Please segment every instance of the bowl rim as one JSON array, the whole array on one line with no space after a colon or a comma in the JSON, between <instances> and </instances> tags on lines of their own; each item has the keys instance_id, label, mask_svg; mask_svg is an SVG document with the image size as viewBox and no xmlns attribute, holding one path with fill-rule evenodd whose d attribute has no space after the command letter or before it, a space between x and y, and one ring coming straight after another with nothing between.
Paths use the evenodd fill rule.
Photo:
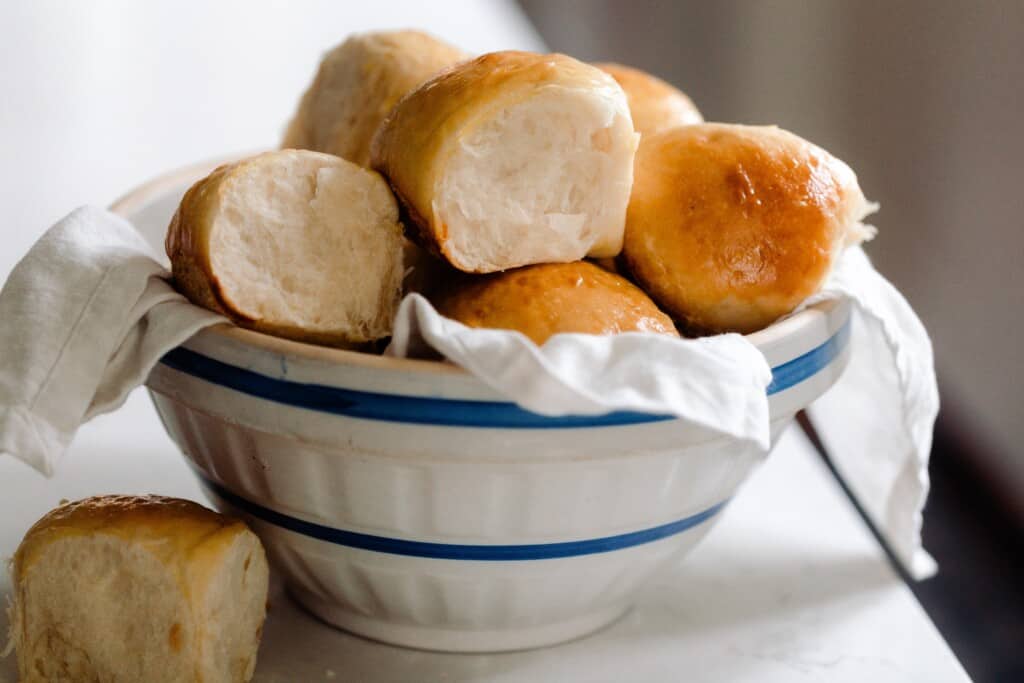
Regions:
<instances>
[{"instance_id":1,"label":"bowl rim","mask_svg":"<svg viewBox=\"0 0 1024 683\"><path fill-rule=\"evenodd\" d=\"M441 374L468 375L468 371L446 360L402 358L301 342L271 335L240 327L232 323L223 323L200 330L196 336L210 336L284 356L365 368ZM129 220L132 214L168 192L193 183L221 165L245 158L248 154L232 154L186 165L159 175L127 191L110 204L109 211ZM799 337L815 325L821 313L828 317L842 303L838 300L825 300L779 320L759 331L744 336L760 349L775 345L786 339Z\"/></svg>"}]
</instances>

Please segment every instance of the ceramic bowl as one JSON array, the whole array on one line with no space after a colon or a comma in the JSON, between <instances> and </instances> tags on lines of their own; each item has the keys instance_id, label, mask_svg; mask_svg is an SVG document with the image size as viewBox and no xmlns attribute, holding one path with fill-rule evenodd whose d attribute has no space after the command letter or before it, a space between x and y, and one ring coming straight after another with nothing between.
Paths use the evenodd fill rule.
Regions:
<instances>
[{"instance_id":1,"label":"ceramic bowl","mask_svg":"<svg viewBox=\"0 0 1024 683\"><path fill-rule=\"evenodd\" d=\"M307 345L225 325L207 329L165 356L146 382L162 421L217 507L244 516L260 536L274 565L299 603L329 623L370 638L411 647L453 651L502 651L546 645L590 633L622 615L643 582L687 553L709 530L763 456L754 447L728 439L705 440L677 420L633 412L600 416L544 417L521 409L457 367L442 362L396 359ZM848 304L821 304L750 336L774 369L769 394L773 443L795 414L826 390L846 367L850 320ZM211 169L207 164L169 175L130 194L113 206L157 242L188 184Z\"/></svg>"}]
</instances>

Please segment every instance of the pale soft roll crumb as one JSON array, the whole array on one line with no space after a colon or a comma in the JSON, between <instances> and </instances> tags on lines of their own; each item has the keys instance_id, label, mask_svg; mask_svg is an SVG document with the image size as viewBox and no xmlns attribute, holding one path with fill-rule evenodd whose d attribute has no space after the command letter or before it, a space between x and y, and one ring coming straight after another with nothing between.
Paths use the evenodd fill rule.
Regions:
<instances>
[{"instance_id":1,"label":"pale soft roll crumb","mask_svg":"<svg viewBox=\"0 0 1024 683\"><path fill-rule=\"evenodd\" d=\"M188 191L168 231L167 248L177 285L193 302L227 314L238 324L292 339L342 346L359 344L388 336L401 291L402 265L402 241L397 204L380 175L334 156L302 150L285 150L263 154L217 170Z\"/></svg>"},{"instance_id":2,"label":"pale soft roll crumb","mask_svg":"<svg viewBox=\"0 0 1024 683\"><path fill-rule=\"evenodd\" d=\"M605 98L586 91L575 91L551 86L523 102L503 110L461 139L439 184L433 207L436 220L448 227L447 252L459 255L460 263L475 271L491 271L524 264L577 260L591 252L616 253L621 245L612 235L624 221L624 201L631 186L631 174L624 172L633 152L621 130L626 120Z\"/></svg>"},{"instance_id":3,"label":"pale soft roll crumb","mask_svg":"<svg viewBox=\"0 0 1024 683\"><path fill-rule=\"evenodd\" d=\"M586 256L613 256L620 251L626 208L632 181L632 165L637 139L622 90L611 77L596 68L562 55L505 52L488 54L445 71L402 99L382 126L374 140L373 165L385 175L408 210L416 239L462 271L486 273L534 263L575 261Z\"/></svg>"},{"instance_id":4,"label":"pale soft roll crumb","mask_svg":"<svg viewBox=\"0 0 1024 683\"><path fill-rule=\"evenodd\" d=\"M862 220L878 207L865 199L853 171L846 164L815 145L779 128L722 124L694 124L643 137L636 161L636 178L628 212L622 262L640 286L691 333L752 332L771 324L819 290L844 248L871 238L875 231Z\"/></svg>"},{"instance_id":5,"label":"pale soft roll crumb","mask_svg":"<svg viewBox=\"0 0 1024 683\"><path fill-rule=\"evenodd\" d=\"M14 597L11 636L16 649L21 683L135 683L142 680L148 683L238 683L252 679L265 611L268 586L268 567L260 541L244 524L187 501L157 497L102 496L62 506L41 519L27 534L14 559Z\"/></svg>"}]
</instances>

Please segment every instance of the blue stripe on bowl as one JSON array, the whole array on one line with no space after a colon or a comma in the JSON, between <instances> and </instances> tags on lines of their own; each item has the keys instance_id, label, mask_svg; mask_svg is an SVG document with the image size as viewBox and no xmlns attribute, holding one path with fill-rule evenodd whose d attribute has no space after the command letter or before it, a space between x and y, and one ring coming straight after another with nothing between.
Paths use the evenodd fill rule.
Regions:
<instances>
[{"instance_id":1,"label":"blue stripe on bowl","mask_svg":"<svg viewBox=\"0 0 1024 683\"><path fill-rule=\"evenodd\" d=\"M163 356L160 362L170 368L243 393L279 403L344 416L381 421L463 427L520 429L558 429L600 427L643 424L674 420L674 416L625 411L592 416L545 416L525 410L511 402L462 400L432 397L405 396L341 388L274 378L222 362L179 346ZM848 319L843 327L826 342L806 353L773 369L773 378L766 390L769 395L788 389L820 371L839 355L848 343L850 323Z\"/></svg>"},{"instance_id":2,"label":"blue stripe on bowl","mask_svg":"<svg viewBox=\"0 0 1024 683\"><path fill-rule=\"evenodd\" d=\"M729 501L724 501L696 514L669 523L630 533L576 541L538 544L494 545L450 544L399 539L337 529L306 521L266 508L233 493L198 473L199 480L211 493L243 512L281 528L336 545L389 554L436 559L476 561L522 561L564 558L615 551L659 540L681 533L706 521L719 512Z\"/></svg>"},{"instance_id":3,"label":"blue stripe on bowl","mask_svg":"<svg viewBox=\"0 0 1024 683\"><path fill-rule=\"evenodd\" d=\"M792 360L772 368L772 381L765 390L769 396L789 388L807 379L821 370L833 361L845 348L849 343L851 323L849 317L842 327L823 344Z\"/></svg>"},{"instance_id":4,"label":"blue stripe on bowl","mask_svg":"<svg viewBox=\"0 0 1024 683\"><path fill-rule=\"evenodd\" d=\"M213 359L179 346L167 353L161 360L164 365L207 381L267 400L317 411L357 418L394 422L467 427L537 429L588 427L623 425L666 421L676 419L672 416L622 411L601 415L548 417L525 410L511 402L479 401L394 395L276 379Z\"/></svg>"}]
</instances>

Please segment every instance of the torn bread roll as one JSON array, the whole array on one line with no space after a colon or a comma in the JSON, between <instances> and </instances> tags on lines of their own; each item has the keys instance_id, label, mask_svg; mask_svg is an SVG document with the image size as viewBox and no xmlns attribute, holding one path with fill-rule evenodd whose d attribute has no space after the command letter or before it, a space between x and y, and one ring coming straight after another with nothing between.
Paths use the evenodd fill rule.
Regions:
<instances>
[{"instance_id":1,"label":"torn bread roll","mask_svg":"<svg viewBox=\"0 0 1024 683\"><path fill-rule=\"evenodd\" d=\"M368 166L370 144L373 134L385 117L402 96L443 69L469 56L459 49L423 32L411 30L366 33L352 36L324 56L314 80L301 99L298 109L287 129L282 144L283 148L309 149L336 155L363 166Z\"/></svg>"},{"instance_id":2,"label":"torn bread roll","mask_svg":"<svg viewBox=\"0 0 1024 683\"><path fill-rule=\"evenodd\" d=\"M374 138L372 165L384 174L407 209L412 237L462 271L484 273L535 263L575 261L585 256L613 256L620 251L625 212L632 181L632 164L637 140L623 91L610 76L596 68L560 54L545 55L523 52L496 52L454 66L410 93L394 108Z\"/></svg>"},{"instance_id":3,"label":"torn bread roll","mask_svg":"<svg viewBox=\"0 0 1024 683\"><path fill-rule=\"evenodd\" d=\"M436 304L439 312L470 327L514 330L522 333L539 345L556 333L571 333L605 335L626 332L648 332L678 336L672 320L659 309L644 292L628 281L589 262L582 261L563 264L540 264L466 280L438 298Z\"/></svg>"},{"instance_id":4,"label":"torn bread roll","mask_svg":"<svg viewBox=\"0 0 1024 683\"><path fill-rule=\"evenodd\" d=\"M268 565L259 539L242 523L188 501L152 496L101 496L63 505L47 514L28 531L13 560L12 632L21 683L48 683L52 681L100 681L114 683L203 681L207 683L238 683L252 679L266 608L268 588Z\"/></svg>"},{"instance_id":5,"label":"torn bread roll","mask_svg":"<svg viewBox=\"0 0 1024 683\"><path fill-rule=\"evenodd\" d=\"M703 122L703 117L691 99L684 93L667 82L641 70L614 63L600 63L594 65L614 77L626 94L635 130L643 135L650 135L666 129L684 125L690 125Z\"/></svg>"},{"instance_id":6,"label":"torn bread roll","mask_svg":"<svg viewBox=\"0 0 1024 683\"><path fill-rule=\"evenodd\" d=\"M216 170L187 191L169 227L166 246L177 288L195 303L226 315L239 325L296 340L338 346L352 346L388 336L401 293L403 241L396 202L380 175L337 157L304 150L285 150L262 154Z\"/></svg>"},{"instance_id":7,"label":"torn bread roll","mask_svg":"<svg viewBox=\"0 0 1024 683\"><path fill-rule=\"evenodd\" d=\"M700 124L669 130L642 140L636 163L636 179L628 213L623 260L635 280L663 309L684 324L687 332L708 333L731 331L746 333L761 329L787 313L820 288L842 248L871 238L875 230L861 221L878 207L866 200L850 167L813 144L779 128L718 124Z\"/></svg>"}]
</instances>

